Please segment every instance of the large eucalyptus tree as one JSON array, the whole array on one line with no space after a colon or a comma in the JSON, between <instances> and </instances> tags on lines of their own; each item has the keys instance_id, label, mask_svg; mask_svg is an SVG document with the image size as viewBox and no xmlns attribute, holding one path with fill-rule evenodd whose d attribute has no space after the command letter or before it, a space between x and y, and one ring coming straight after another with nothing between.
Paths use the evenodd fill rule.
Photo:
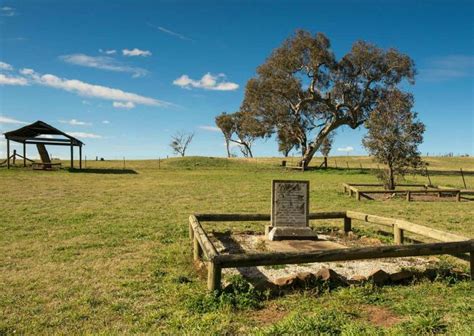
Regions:
<instances>
[{"instance_id":1,"label":"large eucalyptus tree","mask_svg":"<svg viewBox=\"0 0 474 336\"><path fill-rule=\"evenodd\" d=\"M308 32L300 30L288 39L269 56L265 62L257 68L256 76L249 80L246 87L244 100L241 107L241 111L255 116L268 133L290 133L290 138L296 138L302 151L302 164L307 166L326 137L334 130L342 126L347 126L354 129L362 125L376 108L384 92L397 86L403 79L413 84L415 72L414 64L411 58L393 49L384 50L364 41L355 42L349 52L338 61L330 47L329 39L322 33L312 35Z\"/></svg>"}]
</instances>

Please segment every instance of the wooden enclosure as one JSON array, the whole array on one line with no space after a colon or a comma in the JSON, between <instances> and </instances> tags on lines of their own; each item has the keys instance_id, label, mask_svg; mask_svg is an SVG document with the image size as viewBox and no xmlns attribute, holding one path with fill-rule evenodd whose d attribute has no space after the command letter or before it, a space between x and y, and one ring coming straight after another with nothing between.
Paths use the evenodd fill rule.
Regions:
<instances>
[{"instance_id":1,"label":"wooden enclosure","mask_svg":"<svg viewBox=\"0 0 474 336\"><path fill-rule=\"evenodd\" d=\"M418 194L434 194L440 197L446 195L455 197L456 201L460 202L463 198L469 200L468 198L464 198L463 195L470 195L474 194L474 190L460 189L438 186L432 186L425 184L398 184L397 187L402 187L401 189L385 190L379 188L383 188L383 184L372 184L368 183L364 184L360 183L343 183L343 191L352 197L353 196L360 201L362 197L373 201L373 198L368 194L400 194L405 195L408 202L413 201L412 196ZM409 187L414 187L419 189L406 189Z\"/></svg>"},{"instance_id":2,"label":"wooden enclosure","mask_svg":"<svg viewBox=\"0 0 474 336\"><path fill-rule=\"evenodd\" d=\"M318 212L309 214L309 220L334 219L342 219L343 228L346 233L352 230L353 221L375 224L390 228L394 238L395 245L357 248L347 248L327 250L319 250L304 252L273 252L242 254L219 254L200 222L221 222L270 221L270 215L262 214L197 214L189 216L189 233L193 248L193 257L195 261L201 260L207 263L208 276L207 285L209 291L220 290L221 286L221 276L223 268L243 267L269 265L278 265L321 262L402 257L450 254L465 258L469 258L471 279L474 279L474 239L469 238L420 225L403 220L378 216L352 211L345 211L341 212ZM436 240L441 242L404 245L404 232L409 232L432 240Z\"/></svg>"}]
</instances>

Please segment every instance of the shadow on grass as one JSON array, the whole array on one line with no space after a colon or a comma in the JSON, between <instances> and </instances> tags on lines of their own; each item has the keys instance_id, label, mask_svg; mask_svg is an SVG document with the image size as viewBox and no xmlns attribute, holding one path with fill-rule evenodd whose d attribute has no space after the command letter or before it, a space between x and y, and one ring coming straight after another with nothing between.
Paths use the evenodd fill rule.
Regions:
<instances>
[{"instance_id":1,"label":"shadow on grass","mask_svg":"<svg viewBox=\"0 0 474 336\"><path fill-rule=\"evenodd\" d=\"M237 270L243 278L257 288L262 287L268 286L270 280L256 267L236 267ZM233 254L244 254L247 252L245 250L238 241L236 241L232 235L231 231L224 232L213 232L214 237L220 241L227 251L229 251Z\"/></svg>"},{"instance_id":2,"label":"shadow on grass","mask_svg":"<svg viewBox=\"0 0 474 336\"><path fill-rule=\"evenodd\" d=\"M115 174L119 175L124 174L138 174L135 170L131 169L112 169L102 168L104 169L98 168L89 168L77 169L73 168L72 170L71 168L67 170L72 173L80 173L101 174Z\"/></svg>"}]
</instances>

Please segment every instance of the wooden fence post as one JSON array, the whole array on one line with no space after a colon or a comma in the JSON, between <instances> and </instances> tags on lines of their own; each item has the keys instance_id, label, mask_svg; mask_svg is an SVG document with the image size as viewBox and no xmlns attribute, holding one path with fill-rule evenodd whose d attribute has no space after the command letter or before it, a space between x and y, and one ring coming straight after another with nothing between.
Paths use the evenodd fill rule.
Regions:
<instances>
[{"instance_id":1,"label":"wooden fence post","mask_svg":"<svg viewBox=\"0 0 474 336\"><path fill-rule=\"evenodd\" d=\"M461 200L461 191L458 191L456 194L456 201L460 202Z\"/></svg>"},{"instance_id":2,"label":"wooden fence post","mask_svg":"<svg viewBox=\"0 0 474 336\"><path fill-rule=\"evenodd\" d=\"M411 192L409 191L407 191L406 198L406 199L409 203L411 200Z\"/></svg>"},{"instance_id":3,"label":"wooden fence post","mask_svg":"<svg viewBox=\"0 0 474 336\"><path fill-rule=\"evenodd\" d=\"M189 237L193 242L194 238L194 231L193 231L191 223L189 223Z\"/></svg>"},{"instance_id":4,"label":"wooden fence post","mask_svg":"<svg viewBox=\"0 0 474 336\"><path fill-rule=\"evenodd\" d=\"M460 168L460 170L463 182L464 188L467 189L467 187L464 176L462 168Z\"/></svg>"},{"instance_id":5,"label":"wooden fence post","mask_svg":"<svg viewBox=\"0 0 474 336\"><path fill-rule=\"evenodd\" d=\"M208 263L208 284L207 282L208 290L211 291L220 290L221 284L221 275L222 271L221 266L212 261L211 261L209 262Z\"/></svg>"},{"instance_id":6,"label":"wooden fence post","mask_svg":"<svg viewBox=\"0 0 474 336\"><path fill-rule=\"evenodd\" d=\"M470 274L471 280L474 280L474 251L471 251L470 254Z\"/></svg>"},{"instance_id":7,"label":"wooden fence post","mask_svg":"<svg viewBox=\"0 0 474 336\"><path fill-rule=\"evenodd\" d=\"M344 217L344 231L346 234L351 231L352 231L351 224L351 218L347 217Z\"/></svg>"},{"instance_id":8,"label":"wooden fence post","mask_svg":"<svg viewBox=\"0 0 474 336\"><path fill-rule=\"evenodd\" d=\"M403 230L399 228L397 224L396 223L393 227L394 236L394 240L395 244L400 245L402 245L404 241L404 232Z\"/></svg>"},{"instance_id":9,"label":"wooden fence post","mask_svg":"<svg viewBox=\"0 0 474 336\"><path fill-rule=\"evenodd\" d=\"M425 167L426 175L428 179L429 185L431 188L432 184L429 173L427 167Z\"/></svg>"},{"instance_id":10,"label":"wooden fence post","mask_svg":"<svg viewBox=\"0 0 474 336\"><path fill-rule=\"evenodd\" d=\"M195 237L194 236L193 243L193 258L196 262L197 261L201 260L203 253L203 251L201 247L197 238Z\"/></svg>"},{"instance_id":11,"label":"wooden fence post","mask_svg":"<svg viewBox=\"0 0 474 336\"><path fill-rule=\"evenodd\" d=\"M356 198L359 202L361 198L360 196L360 192L358 191L356 191Z\"/></svg>"}]
</instances>

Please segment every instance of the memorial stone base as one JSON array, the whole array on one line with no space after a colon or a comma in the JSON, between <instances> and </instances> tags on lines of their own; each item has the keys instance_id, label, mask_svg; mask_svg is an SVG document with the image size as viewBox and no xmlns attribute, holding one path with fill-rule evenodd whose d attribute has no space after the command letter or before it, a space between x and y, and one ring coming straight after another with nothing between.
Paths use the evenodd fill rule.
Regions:
<instances>
[{"instance_id":1,"label":"memorial stone base","mask_svg":"<svg viewBox=\"0 0 474 336\"><path fill-rule=\"evenodd\" d=\"M265 232L267 239L271 241L284 240L317 240L318 238L316 233L309 227L287 227L281 226L277 227L273 227L269 225L266 228Z\"/></svg>"}]
</instances>

